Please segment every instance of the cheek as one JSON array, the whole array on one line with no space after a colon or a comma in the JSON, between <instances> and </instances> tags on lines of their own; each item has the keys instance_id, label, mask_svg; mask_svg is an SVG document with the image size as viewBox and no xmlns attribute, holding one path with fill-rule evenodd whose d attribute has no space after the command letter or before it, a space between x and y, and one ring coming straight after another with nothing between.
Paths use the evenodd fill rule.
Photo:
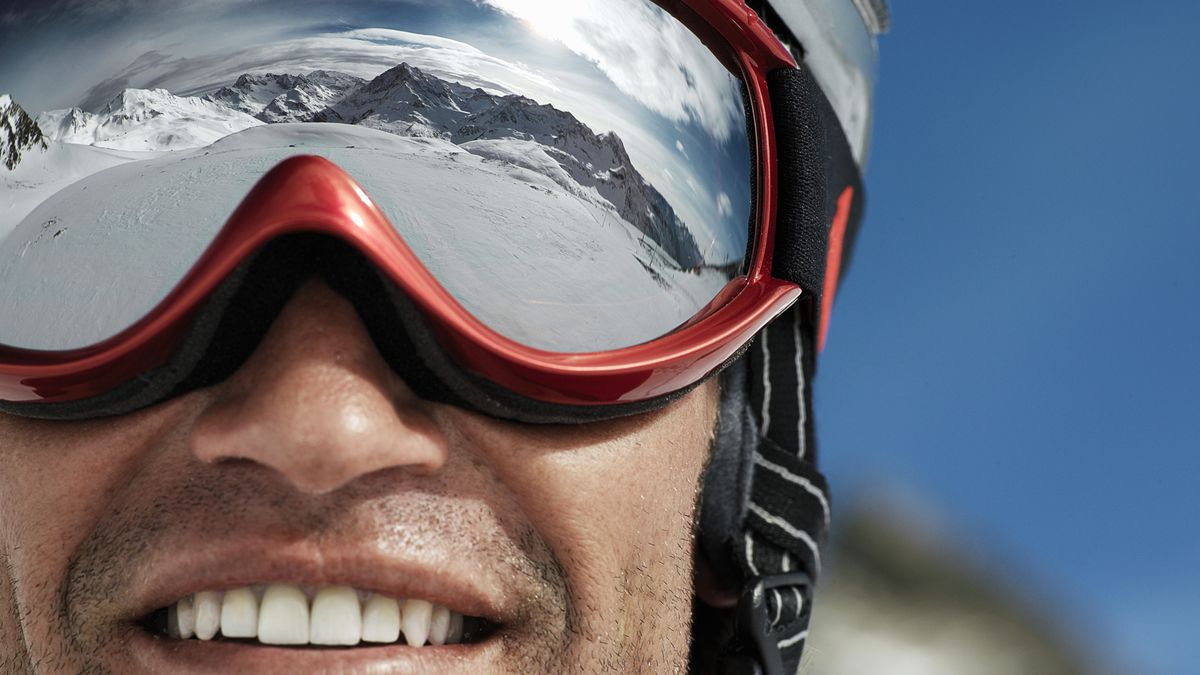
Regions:
<instances>
[{"instance_id":1,"label":"cheek","mask_svg":"<svg viewBox=\"0 0 1200 675\"><path fill-rule=\"evenodd\" d=\"M669 434L656 427L633 437L588 447L571 456L550 457L542 466L540 486L547 506L554 507L537 512L544 528L560 530L574 545L587 549L591 560L602 560L611 556L615 565L625 568L661 552L656 547L670 544L689 534L697 487L708 444L708 430L701 428L680 428ZM567 514L575 514L571 520L563 518Z\"/></svg>"},{"instance_id":2,"label":"cheek","mask_svg":"<svg viewBox=\"0 0 1200 675\"><path fill-rule=\"evenodd\" d=\"M0 500L0 537L19 588L42 588L50 592L58 589L77 547L108 508L113 494L137 468L151 446L169 429L176 412L169 405L114 420L69 423L36 421L7 417L0 421Z\"/></svg>"},{"instance_id":3,"label":"cheek","mask_svg":"<svg viewBox=\"0 0 1200 675\"><path fill-rule=\"evenodd\" d=\"M662 413L622 422L585 425L549 434L523 427L512 434L488 432L488 438L471 439L473 445L483 448L493 472L513 493L522 514L557 555L570 582L572 594L583 613L624 603L631 597L646 597L639 577L653 576L653 584L664 592L690 590L692 525L699 481L707 457L716 415L716 386L700 388Z\"/></svg>"}]
</instances>

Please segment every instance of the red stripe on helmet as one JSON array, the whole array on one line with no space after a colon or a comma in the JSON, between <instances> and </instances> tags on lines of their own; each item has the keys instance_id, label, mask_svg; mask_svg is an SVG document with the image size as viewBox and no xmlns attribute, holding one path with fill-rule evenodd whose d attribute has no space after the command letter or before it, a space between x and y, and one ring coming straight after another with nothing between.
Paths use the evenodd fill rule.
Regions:
<instances>
[{"instance_id":1,"label":"red stripe on helmet","mask_svg":"<svg viewBox=\"0 0 1200 675\"><path fill-rule=\"evenodd\" d=\"M838 199L837 210L830 234L827 255L826 269L823 292L818 343L818 350L823 350L826 342L831 312L840 276L845 232L848 222L854 194L853 186L844 189Z\"/></svg>"}]
</instances>

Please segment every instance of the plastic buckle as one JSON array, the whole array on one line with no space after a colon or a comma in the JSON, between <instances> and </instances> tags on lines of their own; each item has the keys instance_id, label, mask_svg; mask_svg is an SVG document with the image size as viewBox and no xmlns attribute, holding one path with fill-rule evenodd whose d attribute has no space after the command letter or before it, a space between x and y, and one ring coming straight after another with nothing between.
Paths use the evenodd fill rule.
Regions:
<instances>
[{"instance_id":1,"label":"plastic buckle","mask_svg":"<svg viewBox=\"0 0 1200 675\"><path fill-rule=\"evenodd\" d=\"M721 675L784 675L783 659L776 639L771 633L771 618L767 615L766 595L769 590L784 587L799 587L806 604L801 611L801 621L809 615L812 580L805 572L757 576L746 584L738 603L736 620L735 649L723 658L720 671Z\"/></svg>"}]
</instances>

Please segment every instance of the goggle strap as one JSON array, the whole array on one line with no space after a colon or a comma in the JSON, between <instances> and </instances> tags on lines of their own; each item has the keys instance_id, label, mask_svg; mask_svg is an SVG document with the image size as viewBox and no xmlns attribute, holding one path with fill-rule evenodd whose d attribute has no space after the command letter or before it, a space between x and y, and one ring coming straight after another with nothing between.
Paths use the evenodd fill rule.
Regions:
<instances>
[{"instance_id":1,"label":"goggle strap","mask_svg":"<svg viewBox=\"0 0 1200 675\"><path fill-rule=\"evenodd\" d=\"M810 414L812 397L811 379L815 363L814 325L811 312L798 305L764 329L750 355L751 394L749 404L757 422L758 436L750 469L748 500L743 510L741 526L743 540L734 550L745 579L758 580L801 573L806 581L803 585L772 583L761 600L769 621L740 626L739 631L751 631L763 672L797 672L808 630L812 585L821 573L821 549L827 536L830 519L829 485L817 469L814 428ZM761 601L744 594L742 603ZM782 671L772 669L779 663Z\"/></svg>"},{"instance_id":2,"label":"goggle strap","mask_svg":"<svg viewBox=\"0 0 1200 675\"><path fill-rule=\"evenodd\" d=\"M797 283L811 300L809 305L816 319L814 326L821 326L824 295L835 293L838 277L845 275L852 253L865 201L861 176L845 133L828 99L806 65L801 61L798 67L773 70L767 77L777 142L778 185L795 187L778 192L772 276ZM834 263L829 258L831 238L836 223L843 227L833 235L839 240L840 258ZM827 270L832 263L839 271L832 279L827 276Z\"/></svg>"}]
</instances>

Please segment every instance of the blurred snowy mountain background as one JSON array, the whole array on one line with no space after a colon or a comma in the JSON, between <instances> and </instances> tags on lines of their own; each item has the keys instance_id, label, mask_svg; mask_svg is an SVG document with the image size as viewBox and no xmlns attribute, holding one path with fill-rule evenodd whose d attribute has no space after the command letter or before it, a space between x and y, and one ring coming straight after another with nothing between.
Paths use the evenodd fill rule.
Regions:
<instances>
[{"instance_id":1,"label":"blurred snowy mountain background","mask_svg":"<svg viewBox=\"0 0 1200 675\"><path fill-rule=\"evenodd\" d=\"M1039 600L1038 583L969 548L968 539L958 537L949 525L913 497L890 493L852 500L837 510L828 566L817 594L803 672L824 675L1111 675L1117 672L1104 658L1104 650L1073 630L1066 617Z\"/></svg>"}]
</instances>

